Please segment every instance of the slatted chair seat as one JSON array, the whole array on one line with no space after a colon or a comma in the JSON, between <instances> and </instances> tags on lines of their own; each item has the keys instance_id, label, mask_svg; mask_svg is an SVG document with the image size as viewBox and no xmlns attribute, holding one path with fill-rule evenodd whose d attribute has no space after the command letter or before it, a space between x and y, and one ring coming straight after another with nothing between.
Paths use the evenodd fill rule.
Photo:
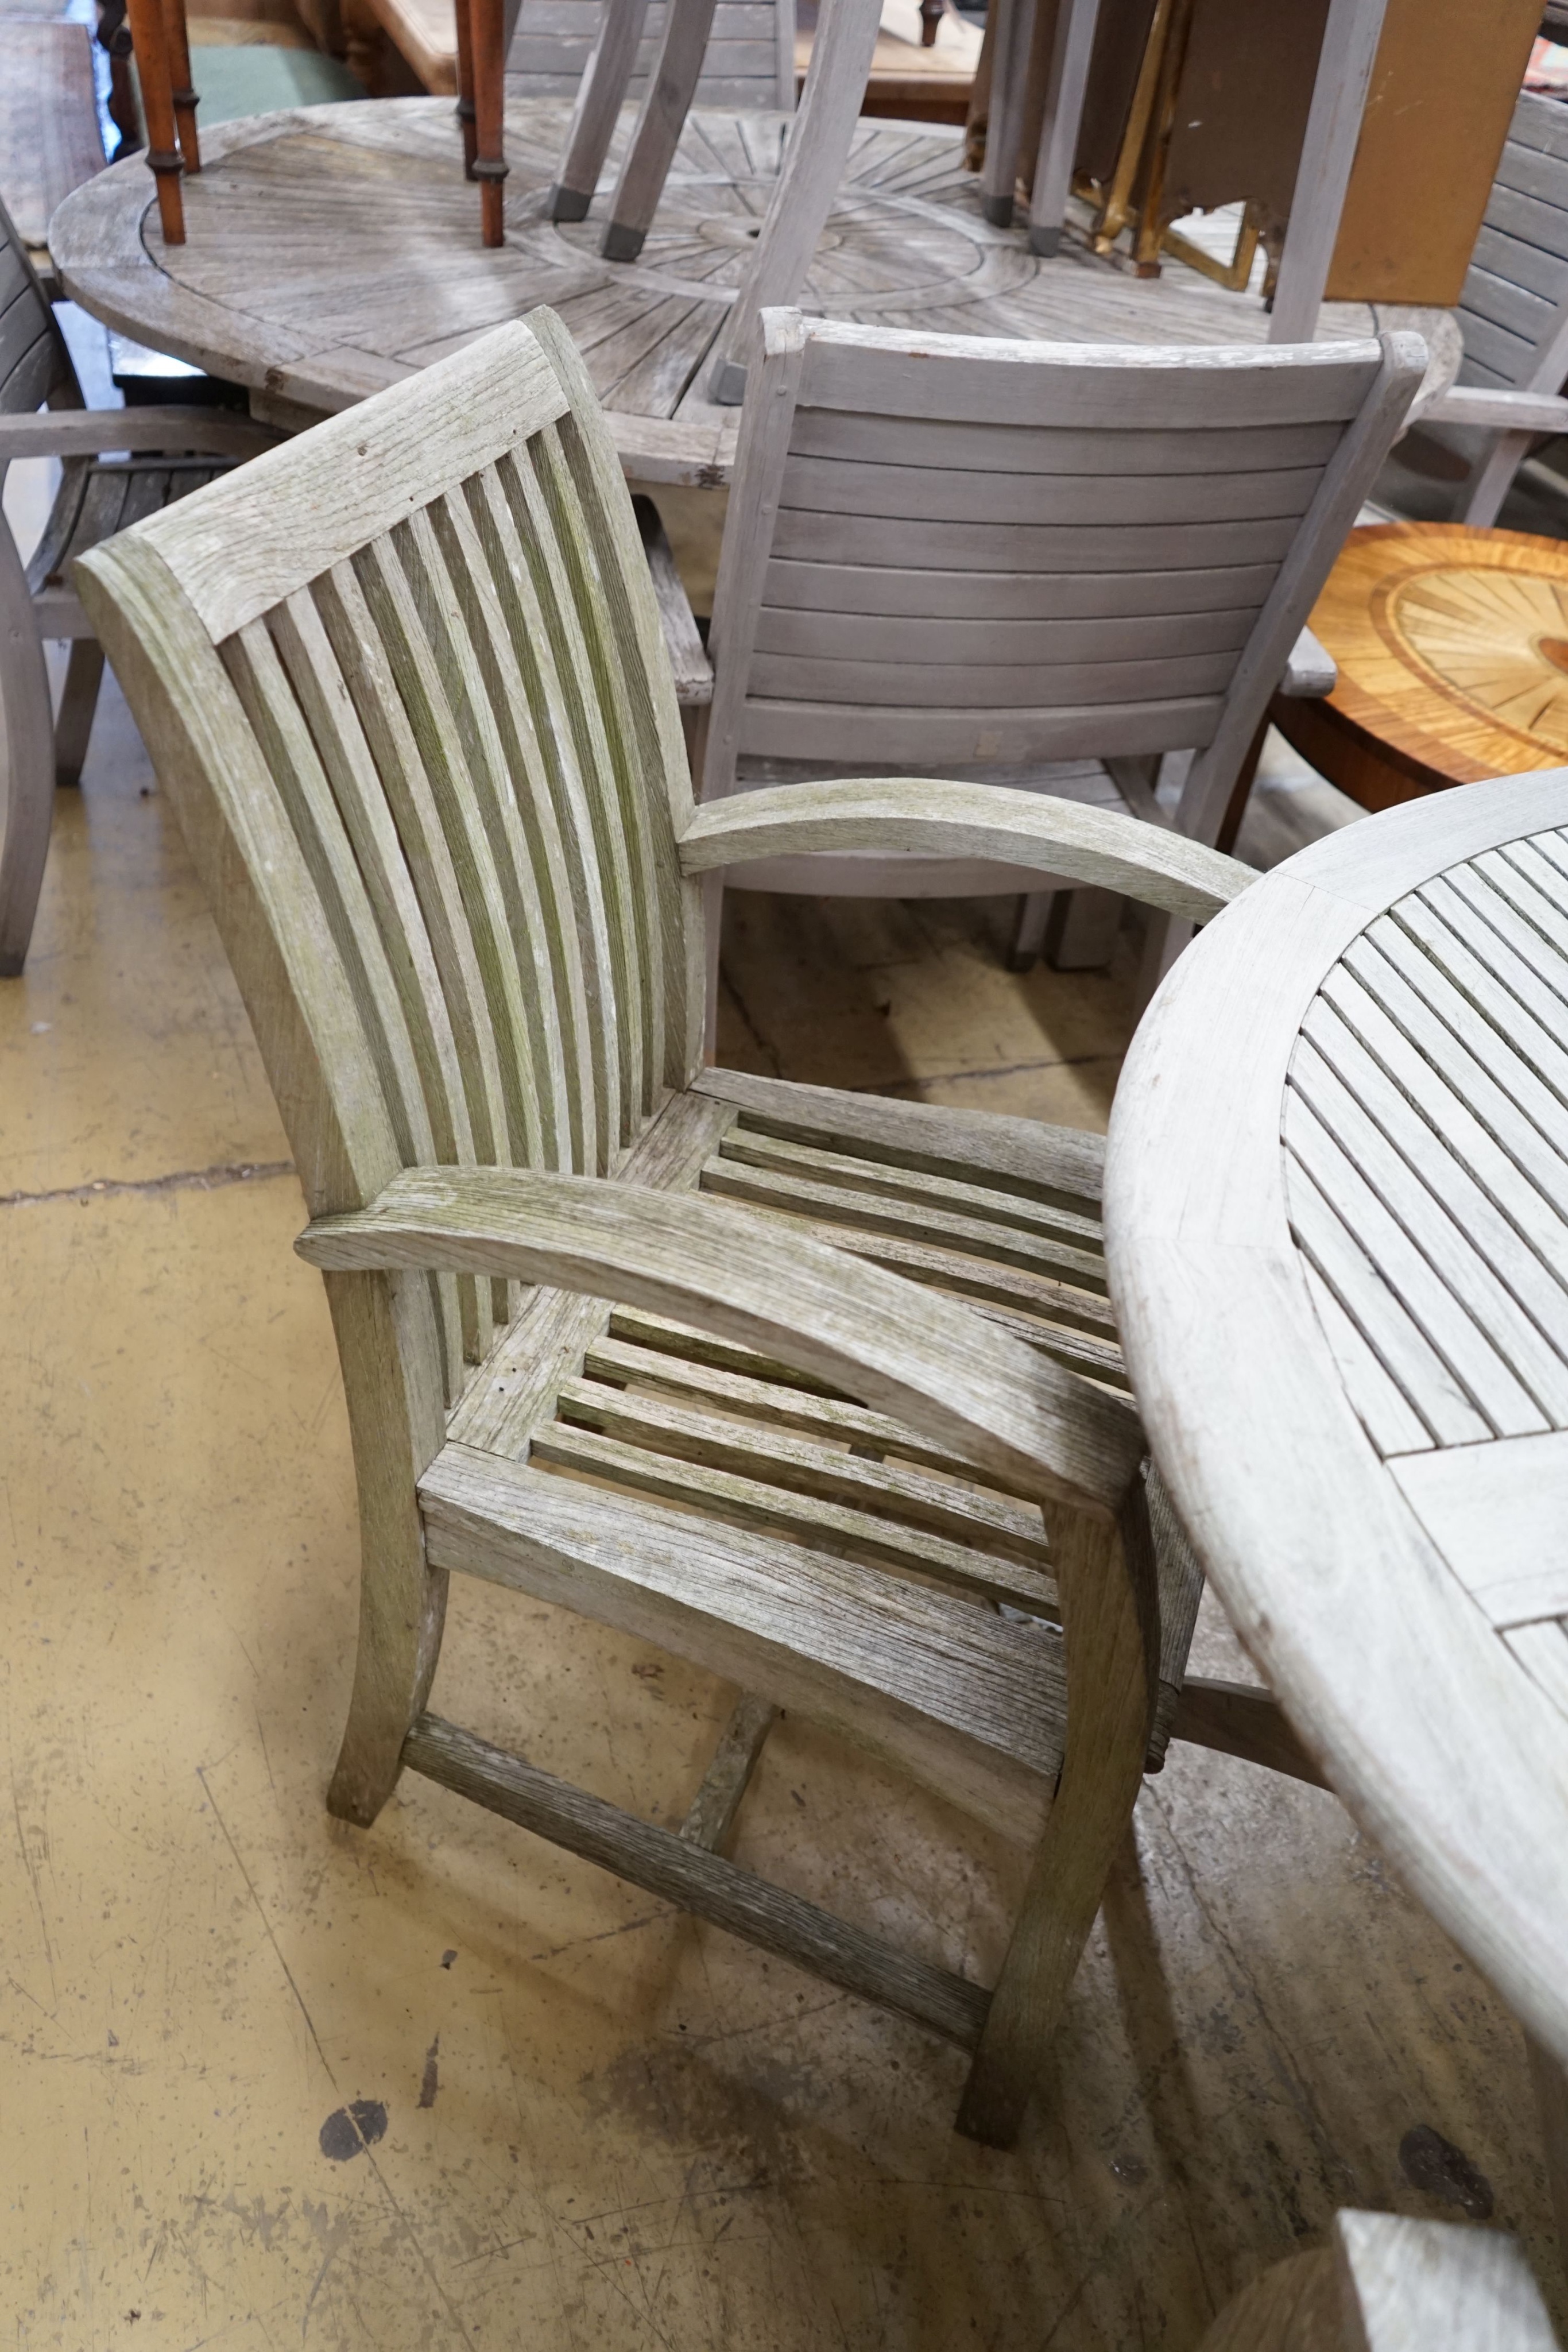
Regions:
<instances>
[{"instance_id":1,"label":"slatted chair seat","mask_svg":"<svg viewBox=\"0 0 1568 2352\"><path fill-rule=\"evenodd\" d=\"M0 481L16 457L58 457L63 460L60 484L37 548L25 568L0 517L0 762L8 778L4 844L0 850L0 975L14 976L23 968L42 881L55 785L78 782L101 678L102 655L68 577L74 560L125 528L149 518L278 437L245 418L205 408L86 411L69 352L13 223L0 207ZM42 648L46 639L69 639L73 645L57 721ZM131 453L106 459L103 449Z\"/></svg>"},{"instance_id":2,"label":"slatted chair seat","mask_svg":"<svg viewBox=\"0 0 1568 2352\"><path fill-rule=\"evenodd\" d=\"M1144 1771L1196 1703L1183 1672L1197 1593L1186 1545L1152 1486L1104 1297L1096 1140L1021 1121L873 1101L703 1067L706 881L771 822L805 848L876 846L889 825L945 856L962 839L1051 859L1187 917L1212 914L1252 877L1208 849L1073 803L977 788L831 784L789 791L695 809L653 577L601 412L560 321L539 310L96 549L76 568L206 887L276 1089L314 1220L298 1247L327 1275L353 1436L363 1543L360 1657L330 1809L367 1827L411 1768L707 1918L926 2023L976 2053L962 2128L1003 2143L1017 2130ZM897 1952L729 1861L718 1851L779 1706L859 1740L1036 1848L1030 1888L998 1984L988 1990ZM427 1710L451 1574L497 1581L633 1632L737 1683L744 1694L681 1835L603 1802ZM1204 1738L1245 1751L1262 1694L1197 1694Z\"/></svg>"}]
</instances>

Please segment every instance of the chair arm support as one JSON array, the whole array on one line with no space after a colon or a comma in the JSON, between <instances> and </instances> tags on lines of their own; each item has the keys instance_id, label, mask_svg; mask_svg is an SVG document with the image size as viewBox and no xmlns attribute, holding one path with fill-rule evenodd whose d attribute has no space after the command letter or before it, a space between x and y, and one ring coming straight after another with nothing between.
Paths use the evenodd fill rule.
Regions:
<instances>
[{"instance_id":1,"label":"chair arm support","mask_svg":"<svg viewBox=\"0 0 1568 2352\"><path fill-rule=\"evenodd\" d=\"M1454 385L1438 396L1416 420L1423 425L1441 423L1550 434L1568 432L1568 398L1542 392Z\"/></svg>"},{"instance_id":2,"label":"chair arm support","mask_svg":"<svg viewBox=\"0 0 1568 2352\"><path fill-rule=\"evenodd\" d=\"M700 806L678 846L683 870L691 875L756 859L831 851L910 851L927 857L982 858L1113 890L1187 919L1207 921L1258 877L1252 869L1186 837L1113 811L1009 788L979 783L900 778L812 782L745 792Z\"/></svg>"},{"instance_id":3,"label":"chair arm support","mask_svg":"<svg viewBox=\"0 0 1568 2352\"><path fill-rule=\"evenodd\" d=\"M435 1270L505 1277L632 1305L775 1355L906 1423L1023 1491L1105 1516L1118 1508L1137 1473L1145 1445L1134 1408L1059 1367L947 1296L697 1195L671 1195L602 1180L500 1169L421 1168L402 1172L364 1211L317 1219L295 1243L299 1255L325 1271Z\"/></svg>"},{"instance_id":4,"label":"chair arm support","mask_svg":"<svg viewBox=\"0 0 1568 2352\"><path fill-rule=\"evenodd\" d=\"M1334 660L1310 628L1302 628L1292 649L1278 691L1291 698L1309 698L1325 697L1333 691L1338 677Z\"/></svg>"},{"instance_id":5,"label":"chair arm support","mask_svg":"<svg viewBox=\"0 0 1568 2352\"><path fill-rule=\"evenodd\" d=\"M26 457L90 456L108 450L174 454L214 454L244 459L258 455L287 436L232 412L196 406L155 405L146 407L96 410L57 410L0 418L0 466Z\"/></svg>"},{"instance_id":6,"label":"chair arm support","mask_svg":"<svg viewBox=\"0 0 1568 2352\"><path fill-rule=\"evenodd\" d=\"M677 703L683 709L705 706L712 701L714 673L655 504L641 494L632 501L657 604L662 629L674 676Z\"/></svg>"}]
</instances>

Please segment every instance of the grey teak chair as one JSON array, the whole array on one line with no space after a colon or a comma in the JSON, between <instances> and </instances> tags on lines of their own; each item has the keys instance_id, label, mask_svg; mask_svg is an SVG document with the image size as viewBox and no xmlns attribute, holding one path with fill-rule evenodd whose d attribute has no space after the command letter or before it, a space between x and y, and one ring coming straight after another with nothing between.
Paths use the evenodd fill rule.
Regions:
<instances>
[{"instance_id":1,"label":"grey teak chair","mask_svg":"<svg viewBox=\"0 0 1568 2352\"><path fill-rule=\"evenodd\" d=\"M1465 352L1457 384L1430 406L1422 423L1484 428L1464 497L1462 520L1478 528L1494 524L1521 464L1542 437L1568 432L1568 400L1561 396L1568 378L1568 120L1561 102L1526 92L1518 100L1458 307Z\"/></svg>"},{"instance_id":2,"label":"grey teak chair","mask_svg":"<svg viewBox=\"0 0 1568 2352\"><path fill-rule=\"evenodd\" d=\"M1097 1215L1099 1139L1017 1120L871 1100L703 1067L704 877L733 856L883 845L1040 864L1203 918L1252 878L1202 845L1091 808L980 788L841 783L695 808L653 590L613 446L570 338L542 310L316 429L85 558L77 574L201 872L285 1118L312 1220L299 1250L325 1271L350 1412L364 1549L359 1664L330 1808L369 1825L406 1766L947 2037L974 2053L962 2127L1006 2142L1040 2067L1145 1769L1184 1718L1213 1744L1298 1759L1260 1693L1181 1686L1197 1591L1189 1554L1140 1474L1145 1447L1105 1307ZM1035 1847L1030 1888L995 1989L893 1950L716 1852L777 1706L858 1739ZM451 1573L481 1576L630 1630L730 1678L747 1695L680 1835L602 1803L427 1711Z\"/></svg>"},{"instance_id":3,"label":"grey teak chair","mask_svg":"<svg viewBox=\"0 0 1568 2352\"><path fill-rule=\"evenodd\" d=\"M0 866L0 977L21 971L30 940L47 848L54 787L78 782L101 677L102 654L66 573L75 555L208 481L235 459L272 446L276 433L212 408L87 411L67 345L9 216L0 207L0 484L11 461L34 456L64 460L61 482L38 547L25 567L4 518L0 515L0 739L8 789ZM55 717L43 647L47 639L69 639L71 650L57 722Z\"/></svg>"},{"instance_id":4,"label":"grey teak chair","mask_svg":"<svg viewBox=\"0 0 1568 2352\"><path fill-rule=\"evenodd\" d=\"M921 772L1002 781L1126 810L1213 843L1274 690L1328 692L1334 669L1303 629L1310 609L1421 379L1425 346L1410 334L1358 343L1176 349L1014 342L876 329L772 310L761 320L714 601L712 704L699 773L704 804L794 775ZM1018 960L1033 952L1053 877L988 863L864 858L762 866L729 877L750 887L904 896L1029 890ZM1109 953L1105 903L1076 910L1077 941L1058 941L1067 961L1094 962ZM1177 804L1167 816L1152 790L1163 753L1193 753ZM1180 940L1156 942L1153 971Z\"/></svg>"}]
</instances>

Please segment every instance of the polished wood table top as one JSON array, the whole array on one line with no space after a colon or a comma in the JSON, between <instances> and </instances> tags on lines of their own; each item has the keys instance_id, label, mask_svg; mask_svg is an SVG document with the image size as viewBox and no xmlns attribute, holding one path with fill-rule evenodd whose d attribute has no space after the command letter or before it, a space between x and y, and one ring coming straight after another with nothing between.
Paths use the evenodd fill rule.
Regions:
<instances>
[{"instance_id":1,"label":"polished wood table top","mask_svg":"<svg viewBox=\"0 0 1568 2352\"><path fill-rule=\"evenodd\" d=\"M1340 681L1326 701L1274 707L1273 720L1318 771L1366 808L1378 809L1460 783L1556 766L1568 757L1568 541L1450 524L1397 523L1364 527L1353 531L1315 606L1311 625L1336 662Z\"/></svg>"},{"instance_id":2,"label":"polished wood table top","mask_svg":"<svg viewBox=\"0 0 1568 2352\"><path fill-rule=\"evenodd\" d=\"M1152 1450L1229 1618L1329 1780L1385 1855L1560 2064L1568 2060L1568 768L1456 790L1342 829L1260 880L1212 922L1175 968L1140 1028L1120 1082L1110 1130L1104 1229L1112 1294Z\"/></svg>"},{"instance_id":3,"label":"polished wood table top","mask_svg":"<svg viewBox=\"0 0 1568 2352\"><path fill-rule=\"evenodd\" d=\"M551 225L543 215L571 111L565 100L527 100L507 108L507 246L483 249L450 100L416 99L319 106L222 124L204 135L204 172L185 184L186 244L166 247L151 210L152 180L140 156L111 168L68 200L51 222L51 251L70 298L119 331L251 389L256 413L291 426L343 407L543 301L557 309L583 353L632 478L716 486L729 479L739 414L706 399L706 363L748 259L777 172L787 117L697 109L689 115L654 224L637 263L609 263L599 255L602 205L583 223ZM1082 254L1045 260L1030 253L1024 231L989 226L956 128L863 121L800 299L804 308L865 322L995 336L1161 344L1263 342L1269 320L1256 298L1229 293L1178 265L1146 285ZM1361 337L1384 326L1416 325L1434 350L1425 395L1451 380L1460 352L1451 315L1341 303L1324 308L1320 339ZM628 106L610 155L612 173L636 111Z\"/></svg>"}]
</instances>

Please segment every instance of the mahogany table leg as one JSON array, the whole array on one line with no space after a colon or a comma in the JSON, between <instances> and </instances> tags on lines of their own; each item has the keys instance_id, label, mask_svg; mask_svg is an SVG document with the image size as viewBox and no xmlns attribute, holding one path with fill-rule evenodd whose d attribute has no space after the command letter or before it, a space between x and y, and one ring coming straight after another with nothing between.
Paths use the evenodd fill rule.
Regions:
<instances>
[{"instance_id":1,"label":"mahogany table leg","mask_svg":"<svg viewBox=\"0 0 1568 2352\"><path fill-rule=\"evenodd\" d=\"M470 0L455 0L458 97L455 110L462 131L465 176L472 181L476 175L476 145L473 34L470 12Z\"/></svg>"},{"instance_id":2,"label":"mahogany table leg","mask_svg":"<svg viewBox=\"0 0 1568 2352\"><path fill-rule=\"evenodd\" d=\"M170 75L173 85L172 94L178 128L178 142L185 173L193 174L200 173L201 165L196 123L197 94L193 82L187 29L185 0L163 0Z\"/></svg>"},{"instance_id":3,"label":"mahogany table leg","mask_svg":"<svg viewBox=\"0 0 1568 2352\"><path fill-rule=\"evenodd\" d=\"M477 147L472 174L481 183L483 242L486 247L499 247L505 242L503 184L507 172L504 151L504 87L505 45L503 0L468 0Z\"/></svg>"},{"instance_id":4,"label":"mahogany table leg","mask_svg":"<svg viewBox=\"0 0 1568 2352\"><path fill-rule=\"evenodd\" d=\"M129 0L129 16L148 137L147 160L155 178L161 225L165 244L173 245L185 242L180 183L181 161L177 148L170 67L162 0Z\"/></svg>"}]
</instances>

